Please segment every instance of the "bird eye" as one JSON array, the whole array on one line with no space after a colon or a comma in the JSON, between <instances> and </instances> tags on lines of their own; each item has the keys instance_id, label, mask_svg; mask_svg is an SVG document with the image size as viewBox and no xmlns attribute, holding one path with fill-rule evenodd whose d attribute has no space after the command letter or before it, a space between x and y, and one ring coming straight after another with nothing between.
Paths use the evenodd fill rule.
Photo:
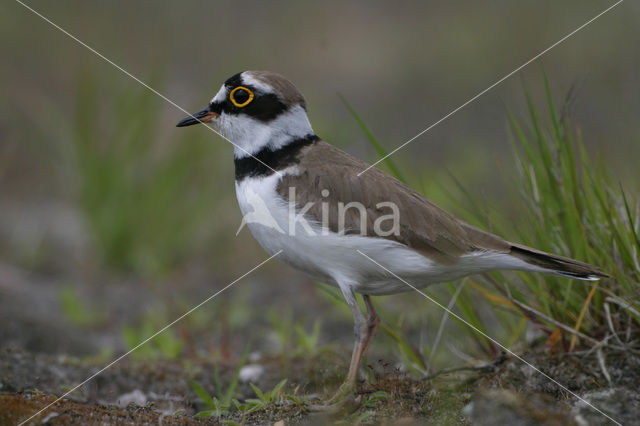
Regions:
<instances>
[{"instance_id":1,"label":"bird eye","mask_svg":"<svg viewBox=\"0 0 640 426\"><path fill-rule=\"evenodd\" d=\"M242 86L238 86L231 91L229 95L230 101L237 107L241 108L249 104L254 98L254 93L247 88Z\"/></svg>"}]
</instances>

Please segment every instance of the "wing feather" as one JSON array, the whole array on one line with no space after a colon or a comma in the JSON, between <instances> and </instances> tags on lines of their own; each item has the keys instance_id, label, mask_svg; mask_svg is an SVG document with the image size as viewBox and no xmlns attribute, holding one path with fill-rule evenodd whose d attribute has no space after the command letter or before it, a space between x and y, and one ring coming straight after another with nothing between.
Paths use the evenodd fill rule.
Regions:
<instances>
[{"instance_id":1,"label":"wing feather","mask_svg":"<svg viewBox=\"0 0 640 426\"><path fill-rule=\"evenodd\" d=\"M381 202L393 202L399 209L399 232L385 237L410 247L436 262L444 264L455 264L460 256L477 251L488 250L510 253L511 244L499 237L476 228L456 218L429 201L417 192L396 179L376 169L371 169L359 177L358 173L369 166L365 163L321 140L301 152L299 160L299 174L285 175L279 184L278 191L281 196L288 200L290 186L296 188L296 203L299 207L314 203L307 213L314 220L322 223L322 202L328 207L329 228L335 232L340 232L339 203L359 202L366 208L366 222L364 226L367 236L378 236L374 229L375 220L391 213L391 207L380 207ZM344 227L345 232L359 232L361 223L360 212L355 208L345 210ZM324 189L331 191L327 197L321 196Z\"/></svg>"}]
</instances>

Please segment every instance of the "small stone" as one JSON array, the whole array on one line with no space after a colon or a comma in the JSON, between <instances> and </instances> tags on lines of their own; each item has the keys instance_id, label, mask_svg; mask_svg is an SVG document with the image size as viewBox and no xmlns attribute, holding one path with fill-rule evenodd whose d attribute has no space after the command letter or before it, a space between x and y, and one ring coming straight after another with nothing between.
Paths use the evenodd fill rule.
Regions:
<instances>
[{"instance_id":1,"label":"small stone","mask_svg":"<svg viewBox=\"0 0 640 426\"><path fill-rule=\"evenodd\" d=\"M244 366L240 369L238 377L240 381L244 383L249 382L257 382L264 373L264 366L257 364L249 364Z\"/></svg>"},{"instance_id":2,"label":"small stone","mask_svg":"<svg viewBox=\"0 0 640 426\"><path fill-rule=\"evenodd\" d=\"M145 406L147 402L147 397L141 390L137 389L133 391L122 395L117 398L117 405L122 408L126 407L132 403L138 406Z\"/></svg>"},{"instance_id":3,"label":"small stone","mask_svg":"<svg viewBox=\"0 0 640 426\"><path fill-rule=\"evenodd\" d=\"M470 402L462 408L461 413L467 420L468 421L470 421L473 413L473 402Z\"/></svg>"}]
</instances>

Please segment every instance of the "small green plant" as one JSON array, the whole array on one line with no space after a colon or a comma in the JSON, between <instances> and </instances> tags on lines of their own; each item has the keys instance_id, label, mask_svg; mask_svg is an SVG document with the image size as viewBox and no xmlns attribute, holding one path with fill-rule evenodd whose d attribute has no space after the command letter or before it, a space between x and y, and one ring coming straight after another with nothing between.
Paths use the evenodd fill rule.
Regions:
<instances>
[{"instance_id":1,"label":"small green plant","mask_svg":"<svg viewBox=\"0 0 640 426\"><path fill-rule=\"evenodd\" d=\"M312 328L308 332L302 321L294 321L291 311L280 312L273 309L267 313L268 319L276 336L280 344L282 353L287 355L292 354L295 356L313 357L322 351L329 349L329 346L319 346L322 325L321 319L316 319L313 324Z\"/></svg>"},{"instance_id":2,"label":"small green plant","mask_svg":"<svg viewBox=\"0 0 640 426\"><path fill-rule=\"evenodd\" d=\"M256 394L257 399L247 399L246 402L248 404L249 408L247 412L253 412L264 408L272 404L281 404L285 399L285 395L282 390L287 382L287 379L282 379L271 391L265 392L261 391L258 387L251 383L250 385Z\"/></svg>"},{"instance_id":3,"label":"small green plant","mask_svg":"<svg viewBox=\"0 0 640 426\"><path fill-rule=\"evenodd\" d=\"M296 347L293 355L300 356L304 355L309 356L315 356L320 350L319 342L322 323L320 319L316 319L312 327L311 331L307 331L301 323L295 324L296 342Z\"/></svg>"},{"instance_id":4,"label":"small green plant","mask_svg":"<svg viewBox=\"0 0 640 426\"><path fill-rule=\"evenodd\" d=\"M292 357L300 357L311 358L323 352L328 351L332 348L332 345L327 345L319 346L322 326L322 321L316 318L310 331L306 329L302 321L295 321L291 310L281 310L271 309L267 314L268 319L275 337L279 344L279 352L281 355L283 376L287 376Z\"/></svg>"},{"instance_id":5,"label":"small green plant","mask_svg":"<svg viewBox=\"0 0 640 426\"><path fill-rule=\"evenodd\" d=\"M389 393L382 391L378 391L369 395L363 403L363 407L371 409L375 409L378 408L379 403L383 401L387 401L390 397Z\"/></svg>"},{"instance_id":6,"label":"small green plant","mask_svg":"<svg viewBox=\"0 0 640 426\"><path fill-rule=\"evenodd\" d=\"M280 346L279 350L284 354L289 354L291 350L293 335L293 315L291 310L282 310L271 308L267 313L267 318L274 334Z\"/></svg>"},{"instance_id":7,"label":"small green plant","mask_svg":"<svg viewBox=\"0 0 640 426\"><path fill-rule=\"evenodd\" d=\"M274 387L271 391L265 392L261 391L258 387L253 384L250 385L258 398L253 398L247 399L243 404L234 399L234 403L237 409L245 415L267 408L277 406L294 404L302 410L306 410L303 400L292 394L288 394L283 390L287 380L285 379L274 386Z\"/></svg>"},{"instance_id":8,"label":"small green plant","mask_svg":"<svg viewBox=\"0 0 640 426\"><path fill-rule=\"evenodd\" d=\"M184 342L178 337L173 329L169 328L135 350L132 354L133 357L140 360L152 360L159 359L176 360L181 354L184 347ZM160 328L164 322L147 316L142 321L138 327L126 326L121 331L122 338L129 349L133 348L150 336Z\"/></svg>"},{"instance_id":9,"label":"small green plant","mask_svg":"<svg viewBox=\"0 0 640 426\"><path fill-rule=\"evenodd\" d=\"M82 301L76 290L71 285L65 285L59 289L58 298L64 315L70 323L78 327L90 327L95 325L102 321L105 317L94 307L88 307L87 303Z\"/></svg>"},{"instance_id":10,"label":"small green plant","mask_svg":"<svg viewBox=\"0 0 640 426\"><path fill-rule=\"evenodd\" d=\"M245 364L249 351L249 346L248 344L242 355L230 382L225 388L222 383L217 365L214 365L214 379L216 390L215 396L212 396L199 384L190 378L189 382L193 390L203 403L206 409L196 414L197 417L218 417L226 415L235 410L241 410L241 404L233 398L236 393L239 383L239 375L240 371Z\"/></svg>"},{"instance_id":11,"label":"small green plant","mask_svg":"<svg viewBox=\"0 0 640 426\"><path fill-rule=\"evenodd\" d=\"M334 424L345 425L379 424L374 419L382 404L386 403L392 397L386 392L382 391L378 391L367 395L362 395L362 402L356 411L348 415L344 418Z\"/></svg>"}]
</instances>

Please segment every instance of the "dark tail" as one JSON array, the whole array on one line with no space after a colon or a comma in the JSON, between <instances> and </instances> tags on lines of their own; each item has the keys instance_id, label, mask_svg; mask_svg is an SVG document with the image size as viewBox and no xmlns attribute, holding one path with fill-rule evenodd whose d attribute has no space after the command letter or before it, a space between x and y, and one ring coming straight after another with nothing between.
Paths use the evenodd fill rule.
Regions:
<instances>
[{"instance_id":1,"label":"dark tail","mask_svg":"<svg viewBox=\"0 0 640 426\"><path fill-rule=\"evenodd\" d=\"M552 274L578 279L587 280L598 280L610 276L600 271L595 267L586 263L567 258L547 253L522 245L512 244L510 254L515 257L531 265L545 269Z\"/></svg>"}]
</instances>

